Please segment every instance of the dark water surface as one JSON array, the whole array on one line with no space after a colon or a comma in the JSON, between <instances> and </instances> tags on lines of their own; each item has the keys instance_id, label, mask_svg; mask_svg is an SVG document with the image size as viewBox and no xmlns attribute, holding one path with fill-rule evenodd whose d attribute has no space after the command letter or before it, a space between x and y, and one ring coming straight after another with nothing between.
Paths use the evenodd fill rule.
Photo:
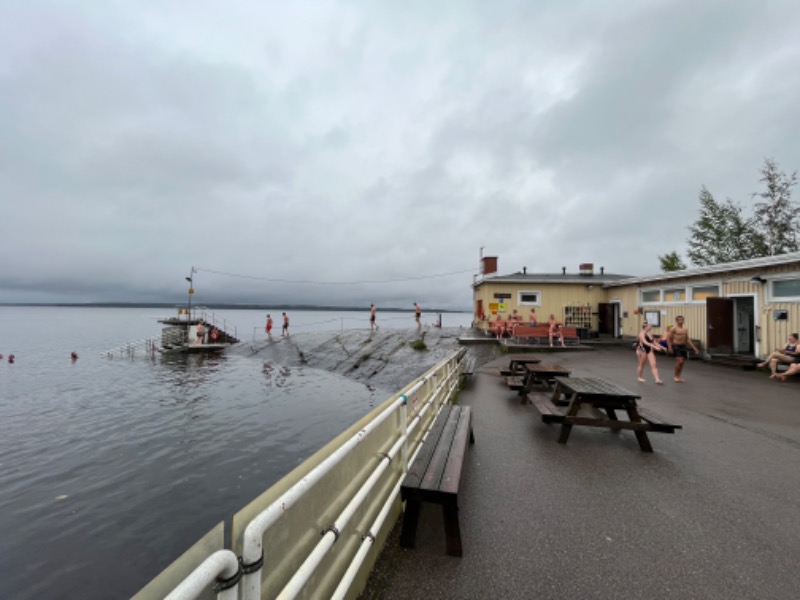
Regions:
<instances>
[{"instance_id":1,"label":"dark water surface","mask_svg":"<svg viewBox=\"0 0 800 600\"><path fill-rule=\"evenodd\" d=\"M0 598L128 598L217 523L228 518L306 458L388 396L358 383L318 369L281 366L241 353L109 360L100 355L106 350L160 332L156 319L168 313L160 309L44 308L0 307L0 352L4 353L0 374ZM367 326L367 313L292 312L293 332ZM263 311L221 311L244 341L263 334ZM411 316L386 313L383 326L411 326ZM469 315L444 315L449 324L469 325ZM5 357L13 351L17 363L8 365ZM68 359L71 350L80 354L76 363Z\"/></svg>"}]
</instances>

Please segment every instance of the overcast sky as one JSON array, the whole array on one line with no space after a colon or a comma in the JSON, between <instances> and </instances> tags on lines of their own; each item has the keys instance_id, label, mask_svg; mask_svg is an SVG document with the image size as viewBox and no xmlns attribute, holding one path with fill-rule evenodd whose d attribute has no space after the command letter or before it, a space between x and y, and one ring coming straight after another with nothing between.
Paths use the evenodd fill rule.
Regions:
<instances>
[{"instance_id":1,"label":"overcast sky","mask_svg":"<svg viewBox=\"0 0 800 600\"><path fill-rule=\"evenodd\" d=\"M697 219L699 186L750 208L764 157L774 158L786 173L800 168L800 2L786 1L674 0L357 2L353 1L171 0L86 1L0 0L0 302L184 301L191 267L195 267L196 302L224 301L325 304L470 308L472 279L480 254L498 256L500 273L576 271L583 261L614 274L648 275L659 271L658 255L686 249L687 226Z\"/></svg>"}]
</instances>

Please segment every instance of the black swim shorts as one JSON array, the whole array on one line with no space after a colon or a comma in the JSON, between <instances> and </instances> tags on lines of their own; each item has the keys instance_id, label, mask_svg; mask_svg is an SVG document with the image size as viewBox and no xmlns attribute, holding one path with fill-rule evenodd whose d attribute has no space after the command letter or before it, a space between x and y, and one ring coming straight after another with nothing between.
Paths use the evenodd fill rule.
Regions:
<instances>
[{"instance_id":1,"label":"black swim shorts","mask_svg":"<svg viewBox=\"0 0 800 600\"><path fill-rule=\"evenodd\" d=\"M689 358L689 351L685 345L672 345L673 352L672 356L676 357L681 357L687 359Z\"/></svg>"}]
</instances>

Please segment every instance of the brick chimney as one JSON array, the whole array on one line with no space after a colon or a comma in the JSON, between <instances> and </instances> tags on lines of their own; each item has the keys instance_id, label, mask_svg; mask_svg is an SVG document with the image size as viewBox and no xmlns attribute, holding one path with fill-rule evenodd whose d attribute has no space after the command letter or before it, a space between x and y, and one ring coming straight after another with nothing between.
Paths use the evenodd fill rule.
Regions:
<instances>
[{"instance_id":1,"label":"brick chimney","mask_svg":"<svg viewBox=\"0 0 800 600\"><path fill-rule=\"evenodd\" d=\"M497 265L498 257L482 257L481 262L481 271L482 275L489 275L497 272Z\"/></svg>"},{"instance_id":2,"label":"brick chimney","mask_svg":"<svg viewBox=\"0 0 800 600\"><path fill-rule=\"evenodd\" d=\"M579 274L589 276L593 275L593 263L584 263L579 265Z\"/></svg>"}]
</instances>

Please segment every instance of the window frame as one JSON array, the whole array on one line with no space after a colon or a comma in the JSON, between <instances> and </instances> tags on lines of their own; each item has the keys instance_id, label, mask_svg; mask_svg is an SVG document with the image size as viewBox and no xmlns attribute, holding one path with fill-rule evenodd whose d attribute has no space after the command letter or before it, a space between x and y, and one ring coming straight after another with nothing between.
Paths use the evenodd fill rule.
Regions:
<instances>
[{"instance_id":1,"label":"window frame","mask_svg":"<svg viewBox=\"0 0 800 600\"><path fill-rule=\"evenodd\" d=\"M517 290L517 306L533 306L538 307L542 306L542 294L540 290ZM536 302L529 302L523 301L523 295L527 295L530 294L536 294Z\"/></svg>"},{"instance_id":2,"label":"window frame","mask_svg":"<svg viewBox=\"0 0 800 600\"><path fill-rule=\"evenodd\" d=\"M642 306L647 305L654 305L663 303L663 292L662 288L648 288L646 289L640 289L640 303ZM658 300L646 300L644 295L652 292L658 293Z\"/></svg>"},{"instance_id":3,"label":"window frame","mask_svg":"<svg viewBox=\"0 0 800 600\"><path fill-rule=\"evenodd\" d=\"M713 283L709 283L700 285L689 286L689 291L688 302L697 304L700 303L705 303L708 297L712 297L716 298L721 297L722 284L718 282ZM712 288L712 287L716 289L716 294L711 296L707 296L703 298L699 299L694 298L695 289Z\"/></svg>"},{"instance_id":4,"label":"window frame","mask_svg":"<svg viewBox=\"0 0 800 600\"><path fill-rule=\"evenodd\" d=\"M771 302L780 303L784 302L789 303L796 303L800 302L800 295L790 296L775 296L775 283L787 281L800 281L800 272L793 272L791 273L781 273L781 275L777 277L771 278L767 281L769 295L769 299Z\"/></svg>"}]
</instances>

